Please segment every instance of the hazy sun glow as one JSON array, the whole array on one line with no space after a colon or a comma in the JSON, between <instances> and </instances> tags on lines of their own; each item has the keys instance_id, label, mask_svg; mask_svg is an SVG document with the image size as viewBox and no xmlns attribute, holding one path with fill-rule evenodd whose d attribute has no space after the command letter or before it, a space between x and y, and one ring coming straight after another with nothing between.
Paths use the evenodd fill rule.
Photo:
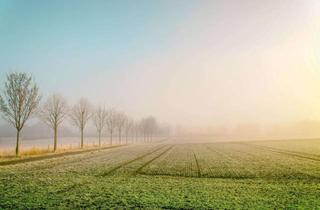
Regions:
<instances>
[{"instance_id":1,"label":"hazy sun glow","mask_svg":"<svg viewBox=\"0 0 320 210\"><path fill-rule=\"evenodd\" d=\"M14 70L30 72L34 75L44 94L58 91L68 97L72 102L83 96L97 104L104 104L124 110L137 118L145 114L153 114L162 121L175 125L209 127L223 127L245 125L263 126L268 125L269 130L275 126L300 125L319 133L320 105L320 2L315 0L302 1L298 0L270 1L188 1L152 1L141 1L139 6L129 0L123 7L122 2L107 2L91 3L83 1L62 1L44 2L34 1L22 2L5 0L0 2L0 73L2 82L7 72ZM307 127L311 123L314 128Z\"/></svg>"}]
</instances>

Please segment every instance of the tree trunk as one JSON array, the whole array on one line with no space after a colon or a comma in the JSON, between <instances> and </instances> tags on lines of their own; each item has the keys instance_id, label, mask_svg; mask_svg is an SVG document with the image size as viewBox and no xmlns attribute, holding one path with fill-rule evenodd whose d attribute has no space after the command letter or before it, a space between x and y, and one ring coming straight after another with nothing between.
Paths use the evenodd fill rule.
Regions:
<instances>
[{"instance_id":1,"label":"tree trunk","mask_svg":"<svg viewBox=\"0 0 320 210\"><path fill-rule=\"evenodd\" d=\"M20 155L19 154L20 139L20 130L17 129L16 142L16 149L15 153L16 151L16 156Z\"/></svg>"},{"instance_id":2,"label":"tree trunk","mask_svg":"<svg viewBox=\"0 0 320 210\"><path fill-rule=\"evenodd\" d=\"M128 144L128 133L126 131L126 144Z\"/></svg>"},{"instance_id":3,"label":"tree trunk","mask_svg":"<svg viewBox=\"0 0 320 210\"><path fill-rule=\"evenodd\" d=\"M81 148L83 148L83 129L81 129Z\"/></svg>"},{"instance_id":4,"label":"tree trunk","mask_svg":"<svg viewBox=\"0 0 320 210\"><path fill-rule=\"evenodd\" d=\"M57 126L55 126L54 129L54 152L56 152L57 146Z\"/></svg>"},{"instance_id":5,"label":"tree trunk","mask_svg":"<svg viewBox=\"0 0 320 210\"><path fill-rule=\"evenodd\" d=\"M119 130L119 143L121 146L121 130Z\"/></svg>"}]
</instances>

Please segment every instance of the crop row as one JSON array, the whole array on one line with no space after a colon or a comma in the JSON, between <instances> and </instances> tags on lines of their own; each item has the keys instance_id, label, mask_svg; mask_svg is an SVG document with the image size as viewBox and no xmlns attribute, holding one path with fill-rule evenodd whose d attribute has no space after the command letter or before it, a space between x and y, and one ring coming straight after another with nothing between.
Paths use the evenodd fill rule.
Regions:
<instances>
[{"instance_id":1,"label":"crop row","mask_svg":"<svg viewBox=\"0 0 320 210\"><path fill-rule=\"evenodd\" d=\"M320 158L320 139L301 139L297 140L282 140L266 141L262 141L248 142L246 143L263 146L286 151L291 152L298 153L313 157L317 157Z\"/></svg>"},{"instance_id":2,"label":"crop row","mask_svg":"<svg viewBox=\"0 0 320 210\"><path fill-rule=\"evenodd\" d=\"M34 174L41 173L45 173L49 176L54 173L56 174L69 172L78 174L98 176L102 177L112 175L118 175L125 174L132 175L136 174L155 175L163 175L193 177L224 178L232 178L236 179L251 178L260 178L277 179L281 178L304 179L320 179L320 166L319 161L306 158L309 154L304 154L300 157L297 152L284 152L280 149L267 146L257 146L252 144L242 143L205 143L199 144L192 143L188 144L154 144L134 145L102 151L91 152L75 155L50 159L27 163L1 167L0 174L9 174L30 173Z\"/></svg>"},{"instance_id":3,"label":"crop row","mask_svg":"<svg viewBox=\"0 0 320 210\"><path fill-rule=\"evenodd\" d=\"M249 145L242 144L222 143L213 143L209 144L185 144L177 145L171 151L154 161L143 169L141 173L152 175L163 175L186 176L199 177L222 178L291 178L295 179L314 178L320 179L320 167L318 161L289 156L285 154L275 153L266 149L256 148Z\"/></svg>"},{"instance_id":4,"label":"crop row","mask_svg":"<svg viewBox=\"0 0 320 210\"><path fill-rule=\"evenodd\" d=\"M182 176L188 176L197 177L199 172L194 156L192 147L188 144L178 144L168 152L151 163L145 167L139 172L148 175L161 175Z\"/></svg>"},{"instance_id":5,"label":"crop row","mask_svg":"<svg viewBox=\"0 0 320 210\"><path fill-rule=\"evenodd\" d=\"M272 178L319 178L319 166L318 161L311 161L313 160L299 158L295 156L289 156L285 154L279 153L275 153L267 149L256 148L247 145L235 144L212 144L208 146L218 151L222 152L227 155L231 157L239 170L244 172L245 170L250 171L250 174L255 177Z\"/></svg>"}]
</instances>

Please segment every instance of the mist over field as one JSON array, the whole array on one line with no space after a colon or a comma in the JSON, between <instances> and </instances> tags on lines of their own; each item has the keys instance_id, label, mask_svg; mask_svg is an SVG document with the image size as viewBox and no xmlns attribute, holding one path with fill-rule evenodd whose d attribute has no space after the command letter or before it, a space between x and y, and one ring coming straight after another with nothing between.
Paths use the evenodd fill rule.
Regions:
<instances>
[{"instance_id":1,"label":"mist over field","mask_svg":"<svg viewBox=\"0 0 320 210\"><path fill-rule=\"evenodd\" d=\"M320 202L320 0L128 0L0 0L0 209L319 209Z\"/></svg>"},{"instance_id":2,"label":"mist over field","mask_svg":"<svg viewBox=\"0 0 320 210\"><path fill-rule=\"evenodd\" d=\"M74 103L79 97L87 97L93 104L116 108L127 112L135 118L139 118L146 114L151 114L157 117L161 122L169 124L175 132L181 132L182 128L187 132L240 137L285 138L317 137L320 133L320 109L319 14L320 2L311 0L305 1L268 1L263 3L252 1L191 1L187 3L163 1L159 2L147 3L140 7L131 2L126 2L127 6L123 12L123 2L102 2L99 6L92 4L86 7L75 2L63 6L57 2L29 2L1 1L1 18L0 81L3 82L7 73L14 71L23 71L31 73L35 78L44 97L55 92L64 94L70 103ZM5 123L1 121L2 130L6 130ZM46 11L46 16L41 12L32 12L37 10ZM0 136L7 136L6 132L1 132Z\"/></svg>"}]
</instances>

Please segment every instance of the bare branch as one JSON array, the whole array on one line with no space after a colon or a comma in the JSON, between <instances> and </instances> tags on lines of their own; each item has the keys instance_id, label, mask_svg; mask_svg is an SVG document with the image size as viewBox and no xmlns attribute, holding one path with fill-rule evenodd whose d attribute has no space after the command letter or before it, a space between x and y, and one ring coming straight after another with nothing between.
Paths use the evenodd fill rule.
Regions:
<instances>
[{"instance_id":1,"label":"bare branch","mask_svg":"<svg viewBox=\"0 0 320 210\"><path fill-rule=\"evenodd\" d=\"M87 100L82 98L77 105L76 105L71 109L70 116L72 123L76 126L81 130L83 130L91 116L90 110L90 106L88 101Z\"/></svg>"},{"instance_id":2,"label":"bare branch","mask_svg":"<svg viewBox=\"0 0 320 210\"><path fill-rule=\"evenodd\" d=\"M12 73L7 75L7 80L5 83L5 88L3 92L0 96L0 110L3 114L4 119L8 121L12 125L16 128L17 132L17 138L16 155L19 151L19 133L22 129L29 118L36 110L38 106L42 96L39 96L38 89L31 76L30 76L25 73Z\"/></svg>"},{"instance_id":3,"label":"bare branch","mask_svg":"<svg viewBox=\"0 0 320 210\"><path fill-rule=\"evenodd\" d=\"M39 110L39 115L40 119L50 127L54 129L55 128L56 128L62 123L66 116L68 112L68 109L66 101L62 96L57 94L52 94L54 95L49 96L47 100L41 107Z\"/></svg>"},{"instance_id":4,"label":"bare branch","mask_svg":"<svg viewBox=\"0 0 320 210\"><path fill-rule=\"evenodd\" d=\"M107 130L108 130L110 134L112 134L116 126L116 110L112 108L108 110L107 111L107 115L106 122Z\"/></svg>"}]
</instances>

